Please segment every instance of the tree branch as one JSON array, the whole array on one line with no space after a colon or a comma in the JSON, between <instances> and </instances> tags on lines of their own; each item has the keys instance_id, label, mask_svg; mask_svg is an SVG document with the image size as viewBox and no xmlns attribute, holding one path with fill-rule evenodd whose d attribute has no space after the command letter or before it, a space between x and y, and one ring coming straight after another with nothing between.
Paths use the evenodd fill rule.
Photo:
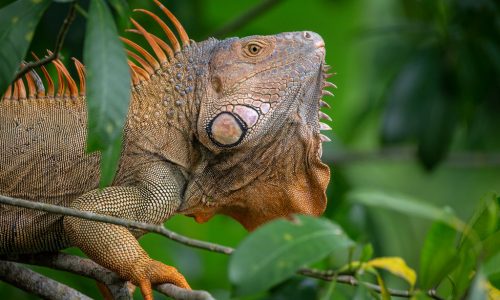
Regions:
<instances>
[{"instance_id":1,"label":"tree branch","mask_svg":"<svg viewBox=\"0 0 500 300\"><path fill-rule=\"evenodd\" d=\"M354 276L350 275L338 275L334 272L330 270L320 270L305 268L303 268L298 271L298 273L305 276L323 280L328 281L332 281L334 280L339 283L347 284L353 286L357 286L361 284L367 288L380 294L382 293L382 288L378 285L366 282L361 282L357 280ZM409 298L413 297L415 293L411 291L403 290L399 290L388 288L389 295L396 297ZM444 300L444 298L439 297L434 289L426 291L426 293L430 298L437 300Z\"/></svg>"},{"instance_id":2,"label":"tree branch","mask_svg":"<svg viewBox=\"0 0 500 300\"><path fill-rule=\"evenodd\" d=\"M222 27L215 31L212 35L216 37L222 37L241 28L254 19L263 13L270 9L282 0L264 0L235 19Z\"/></svg>"},{"instance_id":3,"label":"tree branch","mask_svg":"<svg viewBox=\"0 0 500 300\"><path fill-rule=\"evenodd\" d=\"M225 254L231 254L234 249L208 242L188 238L171 231L162 226L145 223L104 215L94 213L86 211L81 211L76 209L44 203L12 198L7 196L0 195L0 203L38 210L44 211L56 214L72 216L90 220L119 225L129 228L139 229L149 232L153 232L164 236L170 239L189 246L197 248L204 249Z\"/></svg>"},{"instance_id":4,"label":"tree branch","mask_svg":"<svg viewBox=\"0 0 500 300\"><path fill-rule=\"evenodd\" d=\"M114 299L131 299L128 289L127 283L121 279L113 272L103 267L89 259L63 253L41 253L39 254L12 254L0 256L0 260L5 260L13 262L25 263L47 267L58 270L69 272L90 278L103 283L108 287L113 295ZM180 288L172 284L165 283L154 287L154 289L168 296L178 300L213 300L213 298L207 291L188 290ZM3 273L1 269L0 264L0 274ZM0 263L8 263L0 261Z\"/></svg>"},{"instance_id":5,"label":"tree branch","mask_svg":"<svg viewBox=\"0 0 500 300\"><path fill-rule=\"evenodd\" d=\"M54 60L58 58L60 52L71 23L74 21L76 9L75 8L77 1L71 2L71 4L67 15L63 23L57 36L55 45L54 49L50 55L43 58L37 61L28 63L22 67L20 71L16 74L14 82L16 81L26 74L26 73L35 68L49 63Z\"/></svg>"},{"instance_id":6,"label":"tree branch","mask_svg":"<svg viewBox=\"0 0 500 300\"><path fill-rule=\"evenodd\" d=\"M73 216L89 220L103 222L123 226L127 228L134 228L157 233L185 245L228 255L230 255L234 250L233 248L189 238L180 235L160 226L98 214L44 203L12 198L0 195L0 203L39 210L57 214ZM335 271L327 270L319 270L304 268L296 272L302 275L327 281L334 280L339 283L348 284L355 286L362 284L353 275L338 275ZM389 289L390 295L406 298L411 298L415 293L411 291ZM380 286L362 281L363 285L374 292L381 293ZM444 298L437 296L435 290L430 290L425 293L433 299L440 300ZM180 289L177 287L168 287L172 289ZM198 299L210 299L208 298L195 298ZM90 260L93 264L98 265ZM181 299L189 299L187 298L178 298ZM57 268L57 264L53 267Z\"/></svg>"},{"instance_id":7,"label":"tree branch","mask_svg":"<svg viewBox=\"0 0 500 300\"><path fill-rule=\"evenodd\" d=\"M0 261L0 279L21 289L45 299L74 299L91 300L91 298L81 293L76 290L56 281L35 272L27 268L12 262Z\"/></svg>"}]
</instances>

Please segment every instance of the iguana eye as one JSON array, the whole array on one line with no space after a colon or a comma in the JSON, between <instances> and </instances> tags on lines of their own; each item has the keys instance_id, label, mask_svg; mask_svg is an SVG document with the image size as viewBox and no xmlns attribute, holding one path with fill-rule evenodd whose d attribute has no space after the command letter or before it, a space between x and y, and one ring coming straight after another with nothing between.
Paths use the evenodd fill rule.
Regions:
<instances>
[{"instance_id":1,"label":"iguana eye","mask_svg":"<svg viewBox=\"0 0 500 300\"><path fill-rule=\"evenodd\" d=\"M252 43L247 44L245 48L246 51L245 51L247 55L252 56L257 56L261 51L263 47L259 44L255 42L250 42Z\"/></svg>"}]
</instances>

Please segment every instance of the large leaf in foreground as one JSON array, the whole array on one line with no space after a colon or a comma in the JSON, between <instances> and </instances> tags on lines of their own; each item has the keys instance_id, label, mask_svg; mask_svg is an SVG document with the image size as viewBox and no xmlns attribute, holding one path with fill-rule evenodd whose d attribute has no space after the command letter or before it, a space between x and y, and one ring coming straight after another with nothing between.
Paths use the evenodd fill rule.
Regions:
<instances>
[{"instance_id":1,"label":"large leaf in foreground","mask_svg":"<svg viewBox=\"0 0 500 300\"><path fill-rule=\"evenodd\" d=\"M114 172L109 172L108 168L116 168L120 152L117 148L121 144L116 140L120 139L128 108L130 97L130 80L129 69L126 59L126 54L117 32L113 17L103 0L92 0L90 4L84 50L84 61L87 67L87 87L86 92L88 108L88 130L87 151L94 151L101 150L107 152L102 155L107 161L102 163L101 168L106 165L106 170L101 170L101 186L108 185L112 181Z\"/></svg>"},{"instance_id":2,"label":"large leaf in foreground","mask_svg":"<svg viewBox=\"0 0 500 300\"><path fill-rule=\"evenodd\" d=\"M443 278L457 266L458 260L456 240L457 238L457 231L442 222L435 222L430 229L426 237L420 256L420 284L422 289L429 289L439 284Z\"/></svg>"},{"instance_id":3,"label":"large leaf in foreground","mask_svg":"<svg viewBox=\"0 0 500 300\"><path fill-rule=\"evenodd\" d=\"M19 67L21 62L25 56L31 42L36 27L41 17L51 2L48 0L18 0L4 7L0 11L0 96L4 93L8 86L14 79L16 71Z\"/></svg>"},{"instance_id":4,"label":"large leaf in foreground","mask_svg":"<svg viewBox=\"0 0 500 300\"><path fill-rule=\"evenodd\" d=\"M245 239L231 256L229 267L229 278L234 285L236 295L247 295L264 290L280 282L294 274L300 267L319 260L325 257L334 250L353 246L353 242L347 237L339 226L325 219L321 219L305 216L296 216L296 221L292 222L281 219L265 225L254 232Z\"/></svg>"}]
</instances>

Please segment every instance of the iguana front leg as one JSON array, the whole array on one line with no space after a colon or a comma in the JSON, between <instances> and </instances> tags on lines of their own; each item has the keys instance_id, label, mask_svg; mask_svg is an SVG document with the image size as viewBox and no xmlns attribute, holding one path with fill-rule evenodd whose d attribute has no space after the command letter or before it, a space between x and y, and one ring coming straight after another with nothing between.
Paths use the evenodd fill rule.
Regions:
<instances>
[{"instance_id":1,"label":"iguana front leg","mask_svg":"<svg viewBox=\"0 0 500 300\"><path fill-rule=\"evenodd\" d=\"M189 288L187 281L176 269L150 258L137 241L136 236L143 234L138 231L133 233L124 227L120 226L70 217L65 217L64 226L72 244L78 247L93 260L105 267L116 272L119 276L140 287L144 299L152 300L152 284L171 283L184 288ZM94 190L83 195L72 203L72 208L139 221L159 224L174 212L180 202L179 195L179 184L171 170L167 167L157 165L149 169L144 175L140 175L140 181L138 185L124 187L118 186L106 188L102 190Z\"/></svg>"}]
</instances>

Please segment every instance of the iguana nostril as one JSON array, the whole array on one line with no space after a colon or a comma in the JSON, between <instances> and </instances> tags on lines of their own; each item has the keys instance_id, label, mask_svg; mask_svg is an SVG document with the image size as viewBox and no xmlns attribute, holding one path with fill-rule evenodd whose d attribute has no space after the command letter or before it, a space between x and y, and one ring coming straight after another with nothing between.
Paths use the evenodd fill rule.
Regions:
<instances>
[{"instance_id":1,"label":"iguana nostril","mask_svg":"<svg viewBox=\"0 0 500 300\"><path fill-rule=\"evenodd\" d=\"M321 36L318 34L314 32L308 31L304 31L302 34L303 38L309 42L311 42L314 44L315 48L324 48L325 46L325 44Z\"/></svg>"}]
</instances>

